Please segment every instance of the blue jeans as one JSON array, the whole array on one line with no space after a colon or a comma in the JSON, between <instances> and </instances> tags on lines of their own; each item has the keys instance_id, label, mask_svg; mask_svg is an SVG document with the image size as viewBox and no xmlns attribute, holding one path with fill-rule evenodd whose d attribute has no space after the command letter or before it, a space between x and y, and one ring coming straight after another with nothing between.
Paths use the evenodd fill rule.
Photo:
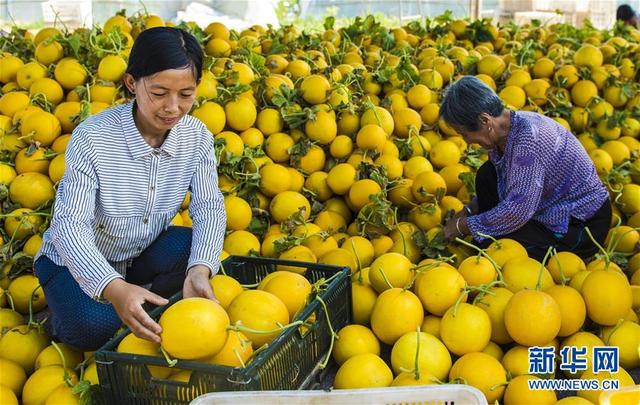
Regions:
<instances>
[{"instance_id":1,"label":"blue jeans","mask_svg":"<svg viewBox=\"0 0 640 405\"><path fill-rule=\"evenodd\" d=\"M49 319L51 332L54 339L84 351L93 351L105 344L120 328L122 323L112 305L98 302L94 300L81 290L80 286L72 276L67 267L57 265L46 256L42 256L34 264L34 270L44 290L50 313ZM160 235L150 246L134 259L126 274L126 281L133 284L144 285L151 283L150 291L167 298L181 290L183 285L190 252L192 236L191 228L171 226Z\"/></svg>"}]
</instances>

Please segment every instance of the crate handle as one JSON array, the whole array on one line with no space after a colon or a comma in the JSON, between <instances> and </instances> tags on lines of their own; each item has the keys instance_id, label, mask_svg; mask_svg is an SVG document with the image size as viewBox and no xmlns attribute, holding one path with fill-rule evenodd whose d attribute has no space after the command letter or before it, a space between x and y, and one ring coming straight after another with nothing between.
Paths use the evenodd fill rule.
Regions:
<instances>
[{"instance_id":1,"label":"crate handle","mask_svg":"<svg viewBox=\"0 0 640 405\"><path fill-rule=\"evenodd\" d=\"M248 380L236 380L231 378L232 376L228 377L227 376L227 381L233 384L244 385L246 385L250 383L253 379L251 376Z\"/></svg>"},{"instance_id":2,"label":"crate handle","mask_svg":"<svg viewBox=\"0 0 640 405\"><path fill-rule=\"evenodd\" d=\"M297 380L298 377L300 373L300 368L299 364L295 364L294 367L295 373L293 377L291 378L290 383L292 383Z\"/></svg>"},{"instance_id":3,"label":"crate handle","mask_svg":"<svg viewBox=\"0 0 640 405\"><path fill-rule=\"evenodd\" d=\"M95 363L105 365L110 365L114 364L114 361L105 361L94 359Z\"/></svg>"}]
</instances>

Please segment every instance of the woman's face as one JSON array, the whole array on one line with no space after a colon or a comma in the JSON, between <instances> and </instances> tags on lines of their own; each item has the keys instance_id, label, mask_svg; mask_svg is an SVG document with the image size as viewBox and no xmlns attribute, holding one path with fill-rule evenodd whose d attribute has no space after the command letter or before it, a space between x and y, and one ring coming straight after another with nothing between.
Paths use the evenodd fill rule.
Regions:
<instances>
[{"instance_id":1,"label":"woman's face","mask_svg":"<svg viewBox=\"0 0 640 405\"><path fill-rule=\"evenodd\" d=\"M125 77L125 83L131 92L135 95L137 106L136 118L143 131L155 135L163 135L173 127L184 116L189 112L195 102L195 94L197 83L191 68L173 69L163 71L135 80L128 73Z\"/></svg>"},{"instance_id":2,"label":"woman's face","mask_svg":"<svg viewBox=\"0 0 640 405\"><path fill-rule=\"evenodd\" d=\"M480 126L477 131L470 131L464 128L460 127L455 128L462 136L465 141L469 144L478 144L484 148L489 149L493 148L494 143L491 131L489 131L487 127Z\"/></svg>"},{"instance_id":3,"label":"woman's face","mask_svg":"<svg viewBox=\"0 0 640 405\"><path fill-rule=\"evenodd\" d=\"M478 144L486 149L491 149L495 147L497 139L494 129L493 131L494 124L490 117L481 116L480 120L479 127L476 131L472 131L460 126L454 126L454 129L463 136L464 140L469 144Z\"/></svg>"}]
</instances>

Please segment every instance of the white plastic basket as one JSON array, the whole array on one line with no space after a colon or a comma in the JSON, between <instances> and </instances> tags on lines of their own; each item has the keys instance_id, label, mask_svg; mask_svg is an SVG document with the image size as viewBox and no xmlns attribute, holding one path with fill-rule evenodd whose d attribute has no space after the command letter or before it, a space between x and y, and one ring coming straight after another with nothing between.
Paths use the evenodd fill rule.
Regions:
<instances>
[{"instance_id":1,"label":"white plastic basket","mask_svg":"<svg viewBox=\"0 0 640 405\"><path fill-rule=\"evenodd\" d=\"M49 0L41 4L44 22L49 26L57 22L65 24L71 29L83 26L87 27L91 27L92 23L92 2L89 0Z\"/></svg>"},{"instance_id":2,"label":"white plastic basket","mask_svg":"<svg viewBox=\"0 0 640 405\"><path fill-rule=\"evenodd\" d=\"M201 396L192 401L191 405L257 404L268 405L294 404L299 405L314 405L318 404L329 405L349 405L353 404L388 405L410 404L415 405L447 405L451 404L478 405L487 405L487 401L481 391L468 385L448 384L442 385L365 389L336 390L332 391L257 391L209 393Z\"/></svg>"},{"instance_id":3,"label":"white plastic basket","mask_svg":"<svg viewBox=\"0 0 640 405\"><path fill-rule=\"evenodd\" d=\"M617 391L605 391L601 393L599 400L602 405L615 405L638 404L640 403L640 385L624 387Z\"/></svg>"}]
</instances>

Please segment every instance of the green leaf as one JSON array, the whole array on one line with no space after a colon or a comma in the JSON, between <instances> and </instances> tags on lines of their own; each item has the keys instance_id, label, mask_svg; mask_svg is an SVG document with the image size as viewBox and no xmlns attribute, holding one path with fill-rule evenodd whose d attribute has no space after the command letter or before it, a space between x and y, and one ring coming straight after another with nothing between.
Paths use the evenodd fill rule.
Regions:
<instances>
[{"instance_id":1,"label":"green leaf","mask_svg":"<svg viewBox=\"0 0 640 405\"><path fill-rule=\"evenodd\" d=\"M92 397L96 396L96 398L101 398L102 393L99 385L91 385L88 390L83 392L80 397L80 405L91 405L95 402L96 403L103 403L100 400L94 401Z\"/></svg>"},{"instance_id":2,"label":"green leaf","mask_svg":"<svg viewBox=\"0 0 640 405\"><path fill-rule=\"evenodd\" d=\"M616 263L619 267L623 269L628 268L629 256L631 255L627 254L618 252L613 252L609 257L612 262Z\"/></svg>"},{"instance_id":3,"label":"green leaf","mask_svg":"<svg viewBox=\"0 0 640 405\"><path fill-rule=\"evenodd\" d=\"M469 146L465 151L462 158L462 163L476 170L484 164L484 162L481 158L481 154L485 151L481 149L476 149Z\"/></svg>"},{"instance_id":4,"label":"green leaf","mask_svg":"<svg viewBox=\"0 0 640 405\"><path fill-rule=\"evenodd\" d=\"M313 144L308 138L303 138L300 140L289 149L290 159L290 165L294 167L299 167L300 159L308 153Z\"/></svg>"},{"instance_id":5,"label":"green leaf","mask_svg":"<svg viewBox=\"0 0 640 405\"><path fill-rule=\"evenodd\" d=\"M372 75L376 82L380 84L384 84L390 82L390 80L391 76L395 73L395 69L389 67L385 67L385 68L375 71Z\"/></svg>"},{"instance_id":6,"label":"green leaf","mask_svg":"<svg viewBox=\"0 0 640 405\"><path fill-rule=\"evenodd\" d=\"M428 245L428 242L425 233L421 231L416 231L411 237L411 238L416 245L420 250L424 250Z\"/></svg>"},{"instance_id":7,"label":"green leaf","mask_svg":"<svg viewBox=\"0 0 640 405\"><path fill-rule=\"evenodd\" d=\"M291 233L297 226L306 224L305 215L306 207L299 207L298 211L290 216L286 220L281 223L281 228L283 232L287 233Z\"/></svg>"},{"instance_id":8,"label":"green leaf","mask_svg":"<svg viewBox=\"0 0 640 405\"><path fill-rule=\"evenodd\" d=\"M335 22L335 17L333 16L327 16L324 21L323 26L325 30L330 30L334 28Z\"/></svg>"},{"instance_id":9,"label":"green leaf","mask_svg":"<svg viewBox=\"0 0 640 405\"><path fill-rule=\"evenodd\" d=\"M444 13L436 17L435 17L434 21L437 23L442 24L447 24L453 21L453 12L454 11L447 9Z\"/></svg>"},{"instance_id":10,"label":"green leaf","mask_svg":"<svg viewBox=\"0 0 640 405\"><path fill-rule=\"evenodd\" d=\"M412 21L407 25L411 32L421 37L425 36L427 33L426 28L421 24L420 20L414 20L416 21Z\"/></svg>"},{"instance_id":11,"label":"green leaf","mask_svg":"<svg viewBox=\"0 0 640 405\"><path fill-rule=\"evenodd\" d=\"M268 229L270 224L268 213L264 215L253 215L252 219L247 229L249 232L262 238Z\"/></svg>"},{"instance_id":12,"label":"green leaf","mask_svg":"<svg viewBox=\"0 0 640 405\"><path fill-rule=\"evenodd\" d=\"M414 234L412 237L417 245L417 240L420 240L424 245L422 252L426 257L431 258L437 258L445 256L449 256L447 249L447 245L446 241L444 237L444 232L441 230L430 240L427 239L426 234L422 234L422 232L418 232L423 235L421 236Z\"/></svg>"},{"instance_id":13,"label":"green leaf","mask_svg":"<svg viewBox=\"0 0 640 405\"><path fill-rule=\"evenodd\" d=\"M82 380L77 383L72 389L72 394L76 395L80 394L87 390L91 387L91 383L90 382L86 380Z\"/></svg>"},{"instance_id":14,"label":"green leaf","mask_svg":"<svg viewBox=\"0 0 640 405\"><path fill-rule=\"evenodd\" d=\"M75 34L67 38L67 40L68 44L72 51L74 55L77 59L80 59L79 52L80 52L81 42L80 36L76 34Z\"/></svg>"},{"instance_id":15,"label":"green leaf","mask_svg":"<svg viewBox=\"0 0 640 405\"><path fill-rule=\"evenodd\" d=\"M475 183L476 174L472 172L463 172L465 173L460 173L458 177L463 183L470 195L472 195L472 196L476 194Z\"/></svg>"},{"instance_id":16,"label":"green leaf","mask_svg":"<svg viewBox=\"0 0 640 405\"><path fill-rule=\"evenodd\" d=\"M382 191L370 197L371 203L364 206L360 211L355 221L360 231L369 238L374 238L379 235L381 229L388 231L393 229L395 222L395 213L392 205L386 198L384 191Z\"/></svg>"},{"instance_id":17,"label":"green leaf","mask_svg":"<svg viewBox=\"0 0 640 405\"><path fill-rule=\"evenodd\" d=\"M277 253L281 253L294 247L300 245L305 241L305 237L298 237L291 235L286 235L286 236L278 239L274 242L275 252Z\"/></svg>"},{"instance_id":18,"label":"green leaf","mask_svg":"<svg viewBox=\"0 0 640 405\"><path fill-rule=\"evenodd\" d=\"M421 204L418 209L419 209L420 212L425 213L432 215L436 213L436 205L432 203L430 204L428 204L424 203L426 204Z\"/></svg>"},{"instance_id":19,"label":"green leaf","mask_svg":"<svg viewBox=\"0 0 640 405\"><path fill-rule=\"evenodd\" d=\"M252 51L249 56L248 63L253 70L260 73L264 72L266 68L265 66L266 58L261 55L257 53Z\"/></svg>"}]
</instances>

